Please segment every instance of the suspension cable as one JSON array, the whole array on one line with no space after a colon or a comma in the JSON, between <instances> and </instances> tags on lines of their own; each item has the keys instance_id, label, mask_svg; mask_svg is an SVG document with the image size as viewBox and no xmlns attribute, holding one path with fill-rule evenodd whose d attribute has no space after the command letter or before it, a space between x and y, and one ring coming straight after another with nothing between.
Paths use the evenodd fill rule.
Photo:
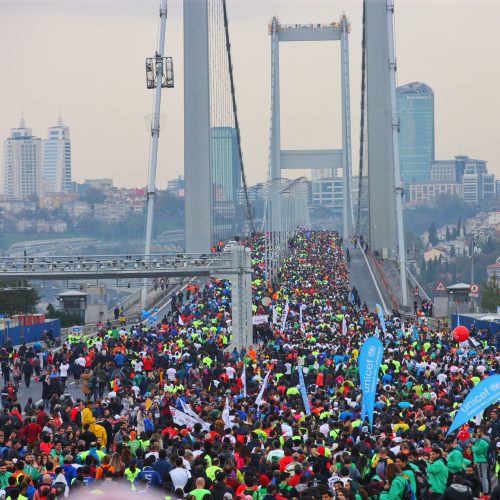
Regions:
<instances>
[{"instance_id":1,"label":"suspension cable","mask_svg":"<svg viewBox=\"0 0 500 500\"><path fill-rule=\"evenodd\" d=\"M361 201L362 195L362 189L363 169L365 161L366 141L365 119L366 113L366 33L366 7L367 0L364 0L363 5L363 14L362 23L363 27L362 40L362 67L361 90L361 106L360 129L359 164L358 189L357 212L355 235L360 236Z\"/></svg>"},{"instance_id":2,"label":"suspension cable","mask_svg":"<svg viewBox=\"0 0 500 500\"><path fill-rule=\"evenodd\" d=\"M245 172L242 154L241 141L241 137L236 103L235 88L233 74L233 69L228 24L228 20L226 4L226 0L222 0L225 34L226 46L228 61L229 72L233 112L234 116L237 139L238 152L241 174L244 192L247 217L250 223L251 228L251 232L256 232L252 211L249 199Z\"/></svg>"}]
</instances>

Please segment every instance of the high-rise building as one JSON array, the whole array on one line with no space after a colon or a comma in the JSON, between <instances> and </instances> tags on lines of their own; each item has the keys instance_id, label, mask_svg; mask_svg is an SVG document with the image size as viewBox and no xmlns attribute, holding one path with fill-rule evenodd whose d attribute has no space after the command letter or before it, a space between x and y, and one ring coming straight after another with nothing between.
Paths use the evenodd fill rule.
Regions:
<instances>
[{"instance_id":1,"label":"high-rise building","mask_svg":"<svg viewBox=\"0 0 500 500\"><path fill-rule=\"evenodd\" d=\"M59 117L57 125L48 129L48 138L42 141L43 160L42 161L42 175L44 190L46 192L69 192L72 190L71 169L71 149L70 132L69 127L64 125L61 117Z\"/></svg>"},{"instance_id":2,"label":"high-rise building","mask_svg":"<svg viewBox=\"0 0 500 500\"><path fill-rule=\"evenodd\" d=\"M26 127L24 118L22 118L19 127L11 129L10 136L4 141L3 164L3 192L5 196L16 199L28 199L33 196L41 196L42 192L41 171L41 139L32 135L32 129Z\"/></svg>"},{"instance_id":3,"label":"high-rise building","mask_svg":"<svg viewBox=\"0 0 500 500\"><path fill-rule=\"evenodd\" d=\"M212 188L212 207L213 233L215 241L232 239L238 231L238 192L242 185L240 164L236 129L231 127L211 127L211 166Z\"/></svg>"},{"instance_id":4,"label":"high-rise building","mask_svg":"<svg viewBox=\"0 0 500 500\"><path fill-rule=\"evenodd\" d=\"M434 95L432 90L428 85L418 82L414 82L397 88L397 100L400 122L399 145L402 183L407 184L430 181L431 164L435 158Z\"/></svg>"}]
</instances>

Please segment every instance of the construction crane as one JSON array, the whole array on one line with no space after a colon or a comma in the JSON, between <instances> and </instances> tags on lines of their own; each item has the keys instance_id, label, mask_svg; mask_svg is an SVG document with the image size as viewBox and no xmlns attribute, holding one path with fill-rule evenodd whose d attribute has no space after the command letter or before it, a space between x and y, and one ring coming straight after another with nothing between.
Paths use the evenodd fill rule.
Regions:
<instances>
[{"instance_id":1,"label":"construction crane","mask_svg":"<svg viewBox=\"0 0 500 500\"><path fill-rule=\"evenodd\" d=\"M151 247L154 210L155 191L158 145L160 129L160 120L161 94L162 88L174 88L173 62L171 57L164 57L164 50L166 29L167 11L167 0L161 0L160 11L160 29L158 49L154 57L146 59L146 85L148 89L154 89L154 110L151 122L151 142L147 191L147 208L145 242L145 256L148 257L151 253ZM141 298L142 309L146 307L147 291L147 278L143 283Z\"/></svg>"}]
</instances>

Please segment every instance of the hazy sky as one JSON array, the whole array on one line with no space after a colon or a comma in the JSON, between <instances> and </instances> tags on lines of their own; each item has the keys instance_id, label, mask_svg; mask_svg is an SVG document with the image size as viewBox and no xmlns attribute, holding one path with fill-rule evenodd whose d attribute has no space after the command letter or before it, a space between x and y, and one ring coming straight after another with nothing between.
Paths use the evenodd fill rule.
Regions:
<instances>
[{"instance_id":1,"label":"hazy sky","mask_svg":"<svg viewBox=\"0 0 500 500\"><path fill-rule=\"evenodd\" d=\"M65 122L71 127L74 180L82 182L85 178L112 177L118 186L141 186L146 185L150 137L149 124L153 94L145 89L144 58L153 55L157 45L159 0L0 0L0 59L2 66L0 101L0 136L3 140L18 123L22 112L35 135L45 137L47 127L55 125L60 108ZM446 159L460 153L488 160L490 171L500 178L500 106L498 96L500 85L500 38L498 31L500 0L395 0L398 85L419 80L431 86L435 93L436 158ZM352 125L354 173L357 169L359 126L361 21L363 0L227 0L245 164L249 183L265 180L267 169L270 102L270 41L266 26L275 13L283 23L332 22L344 11L351 20L350 53ZM332 42L310 43L281 44L282 148L340 148L340 44ZM169 0L166 53L174 58L176 88L163 91L162 114L166 115L160 137L157 186L164 188L168 180L183 172L183 101L182 0Z\"/></svg>"}]
</instances>

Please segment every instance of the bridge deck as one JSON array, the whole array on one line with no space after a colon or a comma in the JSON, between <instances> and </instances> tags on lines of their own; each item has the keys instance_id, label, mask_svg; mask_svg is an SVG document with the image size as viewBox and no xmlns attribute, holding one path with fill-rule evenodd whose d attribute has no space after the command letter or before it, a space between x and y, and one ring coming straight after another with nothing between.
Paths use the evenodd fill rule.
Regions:
<instances>
[{"instance_id":1,"label":"bridge deck","mask_svg":"<svg viewBox=\"0 0 500 500\"><path fill-rule=\"evenodd\" d=\"M364 256L359 248L354 249L350 244L349 249L351 256L351 260L349 268L350 281L351 285L357 288L362 302L365 300L370 310L374 310L376 302L380 304L385 308L384 302L378 292L371 273L368 267Z\"/></svg>"}]
</instances>

